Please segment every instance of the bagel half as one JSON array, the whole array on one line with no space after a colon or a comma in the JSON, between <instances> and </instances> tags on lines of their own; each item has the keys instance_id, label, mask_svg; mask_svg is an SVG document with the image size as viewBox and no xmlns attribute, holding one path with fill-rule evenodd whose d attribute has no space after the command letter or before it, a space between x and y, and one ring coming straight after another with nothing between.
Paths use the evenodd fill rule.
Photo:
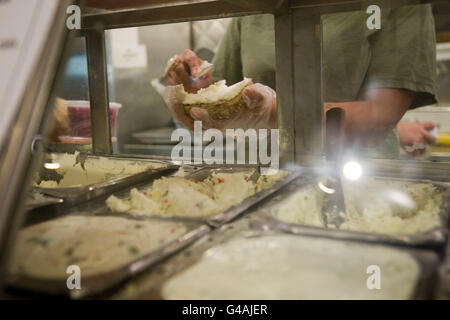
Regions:
<instances>
[{"instance_id":1,"label":"bagel half","mask_svg":"<svg viewBox=\"0 0 450 320\"><path fill-rule=\"evenodd\" d=\"M228 119L233 115L239 112L246 107L246 104L242 94L243 90L249 85L253 84L252 79L246 78L244 80L231 86L227 86L225 80L222 80L215 83L206 88L200 90L195 94L186 93L182 84L176 87L176 96L183 104L185 112L191 119L190 110L195 107L205 109L213 120L221 120Z\"/></svg>"}]
</instances>

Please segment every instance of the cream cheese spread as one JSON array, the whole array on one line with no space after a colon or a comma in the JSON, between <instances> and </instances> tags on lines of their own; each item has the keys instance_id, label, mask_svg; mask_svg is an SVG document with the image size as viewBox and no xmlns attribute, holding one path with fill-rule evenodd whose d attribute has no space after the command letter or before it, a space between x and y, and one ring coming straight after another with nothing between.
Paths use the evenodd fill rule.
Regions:
<instances>
[{"instance_id":1,"label":"cream cheese spread","mask_svg":"<svg viewBox=\"0 0 450 320\"><path fill-rule=\"evenodd\" d=\"M340 230L347 230L372 233L387 234L402 234L409 235L427 232L441 226L440 210L443 196L432 184L395 181L377 180L371 179L356 183L344 183L344 191L346 207L346 221L340 226ZM286 222L321 227L325 227L321 214L323 195L315 186L302 187L288 198L275 207L272 211L275 217Z\"/></svg>"},{"instance_id":2,"label":"cream cheese spread","mask_svg":"<svg viewBox=\"0 0 450 320\"><path fill-rule=\"evenodd\" d=\"M183 85L179 85L175 86L175 97L184 104L202 104L217 103L215 102L230 100L236 97L247 86L252 82L252 79L244 78L245 79L233 85L229 86L226 85L226 81L222 80L210 85L209 87L201 89L196 93L187 93L184 89Z\"/></svg>"},{"instance_id":3,"label":"cream cheese spread","mask_svg":"<svg viewBox=\"0 0 450 320\"><path fill-rule=\"evenodd\" d=\"M285 176L287 172L280 170L276 174L269 176L260 176L256 183L248 180L252 172L220 173L215 173L210 177L202 181L191 180L181 177L172 177L159 179L153 182L153 186L145 190L140 191L136 189L131 190L129 199L123 200L112 195L105 201L110 210L114 212L125 212L136 215L149 215L172 216L195 217L204 217L216 214L224 211L231 207L240 203L260 190L268 187Z\"/></svg>"},{"instance_id":4,"label":"cream cheese spread","mask_svg":"<svg viewBox=\"0 0 450 320\"><path fill-rule=\"evenodd\" d=\"M79 265L82 275L89 275L114 269L130 262L152 251L184 234L186 230L183 224L169 221L141 221L118 217L68 216L28 227L21 230L18 235L9 270L15 274L19 273L42 278L67 278L66 268L71 265Z\"/></svg>"},{"instance_id":5,"label":"cream cheese spread","mask_svg":"<svg viewBox=\"0 0 450 320\"><path fill-rule=\"evenodd\" d=\"M162 287L162 294L165 299L206 299L260 300L271 299L407 299L412 297L419 273L419 266L413 257L399 250L385 247L365 245L327 239L312 238L288 235L273 235L248 238L236 238L206 251L197 263L168 280ZM381 289L368 290L367 282L372 273L367 271L369 266L377 265L381 271ZM372 288L372 282L368 285Z\"/></svg>"}]
</instances>

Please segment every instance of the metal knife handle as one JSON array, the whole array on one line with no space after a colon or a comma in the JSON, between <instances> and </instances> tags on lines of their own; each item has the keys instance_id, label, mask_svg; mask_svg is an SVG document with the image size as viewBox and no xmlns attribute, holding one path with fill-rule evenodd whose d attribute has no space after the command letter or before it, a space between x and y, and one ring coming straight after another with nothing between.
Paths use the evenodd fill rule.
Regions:
<instances>
[{"instance_id":1,"label":"metal knife handle","mask_svg":"<svg viewBox=\"0 0 450 320\"><path fill-rule=\"evenodd\" d=\"M345 110L341 108L337 107L333 107L325 112L325 118L325 148L326 156L327 160L339 162L343 146L343 122L345 114Z\"/></svg>"}]
</instances>

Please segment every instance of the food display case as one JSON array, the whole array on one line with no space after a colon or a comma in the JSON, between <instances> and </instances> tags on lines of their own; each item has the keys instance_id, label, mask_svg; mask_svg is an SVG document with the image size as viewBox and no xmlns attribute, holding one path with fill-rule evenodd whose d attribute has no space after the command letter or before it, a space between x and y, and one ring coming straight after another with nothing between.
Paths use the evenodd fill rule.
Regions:
<instances>
[{"instance_id":1,"label":"food display case","mask_svg":"<svg viewBox=\"0 0 450 320\"><path fill-rule=\"evenodd\" d=\"M325 39L324 28L331 29L324 17L340 14L344 25L347 12L368 18L372 11L367 8L374 5L383 12L409 6L429 6L435 10L437 41L446 41L450 28L449 5L444 1L404 0L400 1L324 0L173 0L112 1L47 1L52 9L51 26L42 27L40 45L29 51L35 54L23 76L21 98L0 100L14 112L0 138L0 230L1 294L6 297L26 297L30 294L73 298L169 299L449 299L450 288L444 274L449 267L448 233L450 208L450 162L410 159L350 157L341 150L341 130L333 137L333 118L326 108L329 65L344 58L341 54L331 57L323 45ZM270 151L278 157L276 171L261 161L231 164L214 163L204 156L200 161L193 156L192 161L153 154L130 154L117 147L116 124L128 106L114 93L111 69L111 30L178 24L192 33L191 25L183 26L183 22L263 15L273 15L275 45L277 141ZM61 104L60 95L74 43L84 46L88 101L67 100ZM385 274L382 293L365 288L369 265L377 265ZM51 140L59 116L67 120L59 121L72 129L76 121L83 122L78 131L89 132L76 137L65 134ZM74 267L81 271L81 287L69 287L67 280ZM69 19L79 13L80 28L69 28ZM137 43L128 53L133 58L142 54ZM342 79L352 74L352 61L341 75ZM192 144L193 152L207 148L202 142ZM444 114L441 121L450 124L450 115ZM370 30L368 38L375 42L377 38ZM397 54L388 47L386 56ZM165 47L161 42L150 45ZM235 277L246 279L242 284Z\"/></svg>"}]
</instances>

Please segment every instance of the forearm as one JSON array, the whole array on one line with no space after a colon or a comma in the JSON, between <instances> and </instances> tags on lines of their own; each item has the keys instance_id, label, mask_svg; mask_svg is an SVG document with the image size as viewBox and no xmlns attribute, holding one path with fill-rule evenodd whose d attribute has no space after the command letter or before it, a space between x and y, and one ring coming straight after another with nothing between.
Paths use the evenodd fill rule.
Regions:
<instances>
[{"instance_id":1,"label":"forearm","mask_svg":"<svg viewBox=\"0 0 450 320\"><path fill-rule=\"evenodd\" d=\"M377 89L366 93L364 96L365 100L339 103L325 103L325 110L334 107L339 107L344 109L345 113L343 126L344 142L346 146L359 145L370 147L377 146L396 125L400 120L412 102L413 94L409 91L398 89Z\"/></svg>"},{"instance_id":2,"label":"forearm","mask_svg":"<svg viewBox=\"0 0 450 320\"><path fill-rule=\"evenodd\" d=\"M335 103L327 103L325 108L339 107L345 110L343 129L344 139L346 145L352 145L357 144L372 147L378 145L384 138L390 130L392 130L400 119L392 115L388 112L385 112L385 108L381 105L374 102L366 101L353 101L355 102Z\"/></svg>"},{"instance_id":3,"label":"forearm","mask_svg":"<svg viewBox=\"0 0 450 320\"><path fill-rule=\"evenodd\" d=\"M333 103L325 102L325 111L334 107L345 109L345 116L343 126L343 133L345 145L353 145L357 144L370 147L378 145L395 126L402 116L392 115L388 112L384 112L386 108L381 105L374 102L366 101L352 101L354 102ZM271 116L272 128L277 128L277 120L276 101Z\"/></svg>"}]
</instances>

